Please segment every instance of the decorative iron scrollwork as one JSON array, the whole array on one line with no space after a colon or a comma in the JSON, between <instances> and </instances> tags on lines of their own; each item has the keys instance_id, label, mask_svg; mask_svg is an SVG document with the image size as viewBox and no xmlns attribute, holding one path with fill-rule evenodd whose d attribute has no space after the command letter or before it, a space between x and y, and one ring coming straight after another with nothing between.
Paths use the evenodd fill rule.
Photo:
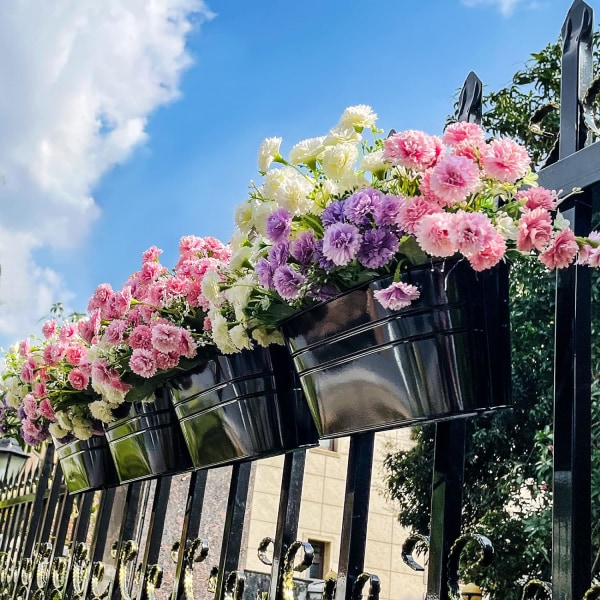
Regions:
<instances>
[{"instance_id":1,"label":"decorative iron scrollwork","mask_svg":"<svg viewBox=\"0 0 600 600\"><path fill-rule=\"evenodd\" d=\"M381 584L378 576L376 575L363 572L357 578L354 584L351 596L352 600L361 600L363 597L363 591L366 584L369 583L368 600L379 600L379 595L381 591Z\"/></svg>"},{"instance_id":2,"label":"decorative iron scrollwork","mask_svg":"<svg viewBox=\"0 0 600 600\"><path fill-rule=\"evenodd\" d=\"M89 552L89 547L83 542L79 542L75 547L72 566L72 584L73 592L71 600L83 600L85 596L90 565Z\"/></svg>"},{"instance_id":3,"label":"decorative iron scrollwork","mask_svg":"<svg viewBox=\"0 0 600 600\"><path fill-rule=\"evenodd\" d=\"M52 554L52 544L48 542L37 544L37 548L35 554L36 559L35 570L35 582L37 589L33 595L31 600L44 600L45 596L45 592L44 591L50 579L50 558Z\"/></svg>"},{"instance_id":4,"label":"decorative iron scrollwork","mask_svg":"<svg viewBox=\"0 0 600 600\"><path fill-rule=\"evenodd\" d=\"M163 576L163 570L158 564L154 564L148 566L146 570L145 579L145 592L147 600L155 600L155 590L160 588L162 582Z\"/></svg>"},{"instance_id":5,"label":"decorative iron scrollwork","mask_svg":"<svg viewBox=\"0 0 600 600\"><path fill-rule=\"evenodd\" d=\"M314 550L311 543L297 540L291 544L284 558L282 578L282 595L285 600L293 599L293 594L294 586L293 579L294 571L298 572L302 572L312 564L314 556ZM301 548L303 552L302 560L299 564L295 564L296 556Z\"/></svg>"},{"instance_id":6,"label":"decorative iron scrollwork","mask_svg":"<svg viewBox=\"0 0 600 600\"><path fill-rule=\"evenodd\" d=\"M92 600L103 600L109 596L112 580L106 577L106 565L100 561L92 563L91 576L91 584Z\"/></svg>"},{"instance_id":7,"label":"decorative iron scrollwork","mask_svg":"<svg viewBox=\"0 0 600 600\"><path fill-rule=\"evenodd\" d=\"M212 567L212 568L209 575L207 586L207 591L212 592L216 592L217 581L218 577L218 567Z\"/></svg>"},{"instance_id":8,"label":"decorative iron scrollwork","mask_svg":"<svg viewBox=\"0 0 600 600\"><path fill-rule=\"evenodd\" d=\"M246 580L245 574L240 571L232 571L228 577L225 585L224 596L224 600L242 600L242 598Z\"/></svg>"},{"instance_id":9,"label":"decorative iron scrollwork","mask_svg":"<svg viewBox=\"0 0 600 600\"><path fill-rule=\"evenodd\" d=\"M67 581L68 576L69 556L57 556L53 559L50 571L50 583L51 585L50 590L47 596L48 600L63 600L63 591Z\"/></svg>"},{"instance_id":10,"label":"decorative iron scrollwork","mask_svg":"<svg viewBox=\"0 0 600 600\"><path fill-rule=\"evenodd\" d=\"M424 567L413 558L413 551L419 554L423 554L429 550L430 537L417 533L412 533L403 543L401 550L401 557L403 562L413 570L421 572L424 571Z\"/></svg>"},{"instance_id":11,"label":"decorative iron scrollwork","mask_svg":"<svg viewBox=\"0 0 600 600\"><path fill-rule=\"evenodd\" d=\"M538 579L533 579L528 581L523 588L521 600L528 600L536 598L541 598L545 597L551 600L552 596L552 586L550 583L542 581Z\"/></svg>"},{"instance_id":12,"label":"decorative iron scrollwork","mask_svg":"<svg viewBox=\"0 0 600 600\"><path fill-rule=\"evenodd\" d=\"M127 579L129 574L128 567L136 558L138 554L138 544L133 540L128 540L122 544L120 553L118 569L118 579L119 589L123 600L131 600L127 584Z\"/></svg>"},{"instance_id":13,"label":"decorative iron scrollwork","mask_svg":"<svg viewBox=\"0 0 600 600\"><path fill-rule=\"evenodd\" d=\"M494 551L491 541L487 537L480 534L471 533L463 535L456 539L450 550L448 561L448 587L449 595L452 600L461 600L459 588L459 569L460 555L467 545L475 542L479 547L480 556L474 565L487 566L493 561Z\"/></svg>"},{"instance_id":14,"label":"decorative iron scrollwork","mask_svg":"<svg viewBox=\"0 0 600 600\"><path fill-rule=\"evenodd\" d=\"M194 600L193 584L194 564L203 562L208 557L209 551L209 546L208 542L200 538L196 538L193 540L187 540L185 549L183 553L183 564L184 574L183 578L184 594L185 600ZM178 560L178 555L181 545L179 541L173 543L171 550L171 557L175 564Z\"/></svg>"},{"instance_id":15,"label":"decorative iron scrollwork","mask_svg":"<svg viewBox=\"0 0 600 600\"><path fill-rule=\"evenodd\" d=\"M330 571L325 577L322 598L322 600L334 600L337 583L337 574Z\"/></svg>"},{"instance_id":16,"label":"decorative iron scrollwork","mask_svg":"<svg viewBox=\"0 0 600 600\"><path fill-rule=\"evenodd\" d=\"M586 591L583 597L583 600L599 600L600 598L600 585L596 584L597 585L594 585Z\"/></svg>"}]
</instances>

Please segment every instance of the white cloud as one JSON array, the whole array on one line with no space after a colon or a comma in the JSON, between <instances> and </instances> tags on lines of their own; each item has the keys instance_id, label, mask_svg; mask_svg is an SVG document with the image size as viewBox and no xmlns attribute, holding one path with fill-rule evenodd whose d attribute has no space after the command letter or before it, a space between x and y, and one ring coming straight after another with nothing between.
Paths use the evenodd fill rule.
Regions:
<instances>
[{"instance_id":1,"label":"white cloud","mask_svg":"<svg viewBox=\"0 0 600 600\"><path fill-rule=\"evenodd\" d=\"M502 15L507 16L511 15L518 4L522 3L523 0L462 0L463 4L468 7L485 6L489 6L498 8Z\"/></svg>"},{"instance_id":2,"label":"white cloud","mask_svg":"<svg viewBox=\"0 0 600 600\"><path fill-rule=\"evenodd\" d=\"M58 297L65 298L65 285L59 274L35 264L34 251L46 248L76 248L85 238L100 210L92 198L93 187L110 167L126 159L134 147L144 141L147 117L154 109L177 98L180 75L191 62L185 47L186 37L197 23L213 16L202 0L30 0L23 2L0 2L0 197L0 337L34 332L37 321Z\"/></svg>"}]
</instances>

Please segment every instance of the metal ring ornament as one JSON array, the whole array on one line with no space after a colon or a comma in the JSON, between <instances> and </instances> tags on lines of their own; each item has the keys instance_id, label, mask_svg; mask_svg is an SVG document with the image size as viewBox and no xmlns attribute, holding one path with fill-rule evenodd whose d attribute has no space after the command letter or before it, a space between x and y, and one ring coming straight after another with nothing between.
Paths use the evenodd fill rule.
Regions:
<instances>
[{"instance_id":1,"label":"metal ring ornament","mask_svg":"<svg viewBox=\"0 0 600 600\"><path fill-rule=\"evenodd\" d=\"M325 577L322 598L322 600L334 600L337 583L337 575L329 573Z\"/></svg>"},{"instance_id":2,"label":"metal ring ornament","mask_svg":"<svg viewBox=\"0 0 600 600\"><path fill-rule=\"evenodd\" d=\"M90 565L89 554L89 547L84 542L79 542L75 548L72 569L72 581L73 593L72 600L79 600L83 598L85 594L86 583L88 578Z\"/></svg>"},{"instance_id":3,"label":"metal ring ornament","mask_svg":"<svg viewBox=\"0 0 600 600\"><path fill-rule=\"evenodd\" d=\"M363 597L363 591L366 584L369 583L368 600L379 600L379 595L381 591L381 584L378 576L364 572L359 574L353 586L351 600L361 600Z\"/></svg>"},{"instance_id":4,"label":"metal ring ornament","mask_svg":"<svg viewBox=\"0 0 600 600\"><path fill-rule=\"evenodd\" d=\"M421 572L425 570L424 567L413 558L413 553L416 549L417 554L423 554L429 550L430 538L428 536L417 533L412 533L404 542L401 549L401 559L408 567L415 571Z\"/></svg>"},{"instance_id":5,"label":"metal ring ornament","mask_svg":"<svg viewBox=\"0 0 600 600\"><path fill-rule=\"evenodd\" d=\"M301 572L308 568L312 564L314 556L314 550L311 544L307 542L296 540L290 546L284 557L282 577L282 591L285 598L287 594L293 593L294 586L293 579L294 571ZM296 555L301 548L303 552L302 560L299 564L295 564Z\"/></svg>"},{"instance_id":6,"label":"metal ring ornament","mask_svg":"<svg viewBox=\"0 0 600 600\"><path fill-rule=\"evenodd\" d=\"M487 566L492 562L494 555L494 550L491 541L484 535L472 533L459 536L450 549L448 561L448 587L449 595L452 600L461 600L461 595L459 589L459 571L460 555L468 544L475 542L479 545L480 556L474 565Z\"/></svg>"},{"instance_id":7,"label":"metal ring ornament","mask_svg":"<svg viewBox=\"0 0 600 600\"><path fill-rule=\"evenodd\" d=\"M91 584L92 600L103 600L108 597L112 583L109 579L105 581L106 566L102 561L97 561L92 564L91 573ZM104 588L100 587L104 582Z\"/></svg>"},{"instance_id":8,"label":"metal ring ornament","mask_svg":"<svg viewBox=\"0 0 600 600\"><path fill-rule=\"evenodd\" d=\"M269 546L274 544L272 537L265 537L260 541L257 551L257 555L260 561L265 565L270 566L273 564L272 559L267 555L267 551Z\"/></svg>"},{"instance_id":9,"label":"metal ring ornament","mask_svg":"<svg viewBox=\"0 0 600 600\"><path fill-rule=\"evenodd\" d=\"M212 567L211 571L210 572L207 584L207 591L211 592L215 592L216 590L217 581L218 577L218 567Z\"/></svg>"},{"instance_id":10,"label":"metal ring ornament","mask_svg":"<svg viewBox=\"0 0 600 600\"><path fill-rule=\"evenodd\" d=\"M123 545L120 552L120 557L118 571L118 579L119 587L123 600L132 600L127 589L128 564L133 562L136 558L138 554L138 544L133 540L127 540Z\"/></svg>"},{"instance_id":11,"label":"metal ring ornament","mask_svg":"<svg viewBox=\"0 0 600 600\"><path fill-rule=\"evenodd\" d=\"M552 587L551 583L539 580L540 579L532 579L525 584L522 591L521 600L528 600L543 597L552 598ZM541 591L544 596L538 596Z\"/></svg>"}]
</instances>

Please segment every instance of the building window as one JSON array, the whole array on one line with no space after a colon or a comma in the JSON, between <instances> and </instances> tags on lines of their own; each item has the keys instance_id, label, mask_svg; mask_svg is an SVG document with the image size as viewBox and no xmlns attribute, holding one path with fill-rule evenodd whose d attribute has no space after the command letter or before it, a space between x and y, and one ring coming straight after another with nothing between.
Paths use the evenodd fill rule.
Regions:
<instances>
[{"instance_id":1,"label":"building window","mask_svg":"<svg viewBox=\"0 0 600 600\"><path fill-rule=\"evenodd\" d=\"M319 540L309 539L308 541L313 548L314 553L313 560L308 573L309 578L314 579L323 579L325 572L329 569L326 569L326 562L328 558L329 543Z\"/></svg>"},{"instance_id":2,"label":"building window","mask_svg":"<svg viewBox=\"0 0 600 600\"><path fill-rule=\"evenodd\" d=\"M336 440L334 439L323 439L319 440L319 446L324 449L326 449L332 451L337 451L337 447Z\"/></svg>"}]
</instances>

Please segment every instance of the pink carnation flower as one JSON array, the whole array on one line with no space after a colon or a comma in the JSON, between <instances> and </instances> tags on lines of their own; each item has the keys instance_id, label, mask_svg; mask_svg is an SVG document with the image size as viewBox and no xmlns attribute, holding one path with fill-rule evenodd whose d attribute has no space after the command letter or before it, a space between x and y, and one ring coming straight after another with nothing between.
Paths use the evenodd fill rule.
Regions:
<instances>
[{"instance_id":1,"label":"pink carnation flower","mask_svg":"<svg viewBox=\"0 0 600 600\"><path fill-rule=\"evenodd\" d=\"M71 322L65 322L61 327L59 333L59 340L63 342L67 342L71 338L78 333L78 328L77 323Z\"/></svg>"},{"instance_id":2,"label":"pink carnation flower","mask_svg":"<svg viewBox=\"0 0 600 600\"><path fill-rule=\"evenodd\" d=\"M58 342L53 344L48 345L44 350L43 355L45 363L50 366L55 366L63 359L66 354L66 346L63 342Z\"/></svg>"},{"instance_id":3,"label":"pink carnation flower","mask_svg":"<svg viewBox=\"0 0 600 600\"><path fill-rule=\"evenodd\" d=\"M479 187L480 183L479 174L479 168L476 163L463 156L455 156L451 155L443 159L433 168L430 178L429 185L434 194L438 197L448 206L464 200Z\"/></svg>"},{"instance_id":4,"label":"pink carnation flower","mask_svg":"<svg viewBox=\"0 0 600 600\"><path fill-rule=\"evenodd\" d=\"M34 396L38 399L44 398L47 394L47 387L45 383L40 381L33 383L32 390L32 392Z\"/></svg>"},{"instance_id":5,"label":"pink carnation flower","mask_svg":"<svg viewBox=\"0 0 600 600\"><path fill-rule=\"evenodd\" d=\"M579 248L578 260L578 264L587 265L591 267L596 267L600 266L600 247L595 247L590 244L586 243ZM586 237L590 240L600 242L600 232L593 231Z\"/></svg>"},{"instance_id":6,"label":"pink carnation flower","mask_svg":"<svg viewBox=\"0 0 600 600\"><path fill-rule=\"evenodd\" d=\"M46 397L39 403L39 411L42 416L46 419L51 422L56 422L56 416L53 408L50 402Z\"/></svg>"},{"instance_id":7,"label":"pink carnation flower","mask_svg":"<svg viewBox=\"0 0 600 600\"><path fill-rule=\"evenodd\" d=\"M451 220L450 239L452 243L459 251L465 255L469 255L479 252L487 246L497 233L487 215L480 213L470 213L461 210L454 214Z\"/></svg>"},{"instance_id":8,"label":"pink carnation flower","mask_svg":"<svg viewBox=\"0 0 600 600\"><path fill-rule=\"evenodd\" d=\"M128 340L129 345L134 349L141 349L152 350L152 337L151 330L150 326L146 325L139 325L134 328L129 337Z\"/></svg>"},{"instance_id":9,"label":"pink carnation flower","mask_svg":"<svg viewBox=\"0 0 600 600\"><path fill-rule=\"evenodd\" d=\"M28 419L24 419L22 422L22 426L23 432L32 438L36 438L40 435L41 431L41 426L39 426Z\"/></svg>"},{"instance_id":10,"label":"pink carnation flower","mask_svg":"<svg viewBox=\"0 0 600 600\"><path fill-rule=\"evenodd\" d=\"M142 254L142 263L154 262L158 262L159 257L163 252L163 250L156 247L157 246L153 246L146 250Z\"/></svg>"},{"instance_id":11,"label":"pink carnation flower","mask_svg":"<svg viewBox=\"0 0 600 600\"><path fill-rule=\"evenodd\" d=\"M450 231L452 227L451 214L443 212L423 216L421 220L415 227L415 234L417 241L422 249L427 253L433 256L445 257L453 255L456 249L450 238Z\"/></svg>"},{"instance_id":12,"label":"pink carnation flower","mask_svg":"<svg viewBox=\"0 0 600 600\"><path fill-rule=\"evenodd\" d=\"M578 251L578 245L572 230L568 228L563 228L554 238L551 245L543 252L539 256L540 261L549 269L562 268L569 266L575 257Z\"/></svg>"},{"instance_id":13,"label":"pink carnation flower","mask_svg":"<svg viewBox=\"0 0 600 600\"><path fill-rule=\"evenodd\" d=\"M529 212L524 213L519 221L518 230L517 249L524 252L528 252L534 249L541 251L550 243L552 232L552 223L550 214L543 208L537 208Z\"/></svg>"},{"instance_id":14,"label":"pink carnation flower","mask_svg":"<svg viewBox=\"0 0 600 600\"><path fill-rule=\"evenodd\" d=\"M96 309L103 309L107 302L110 296L113 292L112 288L110 284L104 283L106 284L100 284L96 289L92 297L88 303L88 312L90 313Z\"/></svg>"},{"instance_id":15,"label":"pink carnation flower","mask_svg":"<svg viewBox=\"0 0 600 600\"><path fill-rule=\"evenodd\" d=\"M80 391L86 389L89 383L89 376L87 375L78 368L74 368L68 375L68 380L73 389Z\"/></svg>"},{"instance_id":16,"label":"pink carnation flower","mask_svg":"<svg viewBox=\"0 0 600 600\"><path fill-rule=\"evenodd\" d=\"M420 292L416 286L403 282L393 282L389 287L384 289L375 291L374 296L384 308L392 310L399 310L410 305L412 302L420 297Z\"/></svg>"},{"instance_id":17,"label":"pink carnation flower","mask_svg":"<svg viewBox=\"0 0 600 600\"><path fill-rule=\"evenodd\" d=\"M438 205L431 202L419 196L418 197L403 199L398 209L398 224L402 230L411 234L415 234L415 228L425 215L428 215L442 212L442 208Z\"/></svg>"},{"instance_id":18,"label":"pink carnation flower","mask_svg":"<svg viewBox=\"0 0 600 600\"><path fill-rule=\"evenodd\" d=\"M197 352L197 345L190 331L186 329L180 329L180 335L179 344L177 350L178 354L186 357L191 359L195 357Z\"/></svg>"},{"instance_id":19,"label":"pink carnation flower","mask_svg":"<svg viewBox=\"0 0 600 600\"><path fill-rule=\"evenodd\" d=\"M204 241L200 238L196 236L192 235L188 235L180 238L179 245L179 253L181 257L186 256L193 255L197 253L203 252L204 248Z\"/></svg>"},{"instance_id":20,"label":"pink carnation flower","mask_svg":"<svg viewBox=\"0 0 600 600\"><path fill-rule=\"evenodd\" d=\"M133 351L129 361L129 367L131 368L132 372L142 377L147 378L151 377L157 373L157 366L152 351L140 348L133 350Z\"/></svg>"},{"instance_id":21,"label":"pink carnation flower","mask_svg":"<svg viewBox=\"0 0 600 600\"><path fill-rule=\"evenodd\" d=\"M42 329L42 333L46 339L49 339L57 330L57 324L56 320L48 320L43 324Z\"/></svg>"},{"instance_id":22,"label":"pink carnation flower","mask_svg":"<svg viewBox=\"0 0 600 600\"><path fill-rule=\"evenodd\" d=\"M32 394L28 394L24 396L22 402L22 406L24 414L30 419L34 420L38 418L38 407L37 402L35 398Z\"/></svg>"},{"instance_id":23,"label":"pink carnation flower","mask_svg":"<svg viewBox=\"0 0 600 600\"><path fill-rule=\"evenodd\" d=\"M441 145L439 140L421 131L412 130L408 130L403 132L395 134L387 138L384 142L384 158L394 165L419 170L423 170L431 166L435 163L441 152Z\"/></svg>"},{"instance_id":24,"label":"pink carnation flower","mask_svg":"<svg viewBox=\"0 0 600 600\"><path fill-rule=\"evenodd\" d=\"M556 192L540 187L532 187L528 189L519 191L515 196L516 199L521 200L525 199L525 208L532 210L538 208L542 208L551 211L556 208L557 197Z\"/></svg>"},{"instance_id":25,"label":"pink carnation flower","mask_svg":"<svg viewBox=\"0 0 600 600\"><path fill-rule=\"evenodd\" d=\"M23 382L30 383L34 381L35 377L35 372L37 367L37 363L33 357L30 357L22 364L20 373L21 375L21 379Z\"/></svg>"},{"instance_id":26,"label":"pink carnation flower","mask_svg":"<svg viewBox=\"0 0 600 600\"><path fill-rule=\"evenodd\" d=\"M94 360L91 365L91 369L92 379L102 384L108 384L115 375L115 370L111 368L106 360L98 358Z\"/></svg>"},{"instance_id":27,"label":"pink carnation flower","mask_svg":"<svg viewBox=\"0 0 600 600\"><path fill-rule=\"evenodd\" d=\"M19 344L19 355L24 358L25 357L30 353L30 343L29 339L28 339L21 341Z\"/></svg>"},{"instance_id":28,"label":"pink carnation flower","mask_svg":"<svg viewBox=\"0 0 600 600\"><path fill-rule=\"evenodd\" d=\"M179 363L179 359L180 355L176 352L166 353L161 352L157 350L153 350L152 354L156 364L157 368L163 370L169 370L177 367Z\"/></svg>"},{"instance_id":29,"label":"pink carnation flower","mask_svg":"<svg viewBox=\"0 0 600 600\"><path fill-rule=\"evenodd\" d=\"M88 358L82 358L81 362L79 363L78 367L82 373L86 374L89 377L93 376L92 375L92 367L91 363L86 359Z\"/></svg>"},{"instance_id":30,"label":"pink carnation flower","mask_svg":"<svg viewBox=\"0 0 600 600\"><path fill-rule=\"evenodd\" d=\"M166 323L159 323L151 328L151 337L152 347L160 352L167 353L176 351L179 345L181 334L181 330L179 327Z\"/></svg>"},{"instance_id":31,"label":"pink carnation flower","mask_svg":"<svg viewBox=\"0 0 600 600\"><path fill-rule=\"evenodd\" d=\"M467 257L471 266L476 271L482 271L491 268L500 262L504 256L506 251L506 243L503 237L498 232L489 242L487 246L480 251Z\"/></svg>"},{"instance_id":32,"label":"pink carnation flower","mask_svg":"<svg viewBox=\"0 0 600 600\"><path fill-rule=\"evenodd\" d=\"M130 307L132 297L130 288L126 286L122 291L114 292L110 297L107 303L106 313L106 317L110 319L119 319L125 316Z\"/></svg>"},{"instance_id":33,"label":"pink carnation flower","mask_svg":"<svg viewBox=\"0 0 600 600\"><path fill-rule=\"evenodd\" d=\"M100 329L101 321L100 310L98 309L92 311L89 318L78 322L78 328L79 334L86 343L91 344L95 342Z\"/></svg>"},{"instance_id":34,"label":"pink carnation flower","mask_svg":"<svg viewBox=\"0 0 600 600\"><path fill-rule=\"evenodd\" d=\"M445 130L442 139L443 143L450 146L454 146L465 143L471 144L477 146L483 145L485 141L485 135L483 129L477 124L464 121L460 121L449 125Z\"/></svg>"},{"instance_id":35,"label":"pink carnation flower","mask_svg":"<svg viewBox=\"0 0 600 600\"><path fill-rule=\"evenodd\" d=\"M530 159L526 149L510 139L493 140L486 148L483 155L483 168L487 175L500 181L513 183L524 176L530 164Z\"/></svg>"},{"instance_id":36,"label":"pink carnation flower","mask_svg":"<svg viewBox=\"0 0 600 600\"><path fill-rule=\"evenodd\" d=\"M70 343L66 349L65 358L67 362L71 365L76 366L80 364L85 358L87 354L87 348L83 344L77 343Z\"/></svg>"},{"instance_id":37,"label":"pink carnation flower","mask_svg":"<svg viewBox=\"0 0 600 600\"><path fill-rule=\"evenodd\" d=\"M121 343L124 339L125 332L127 331L128 326L128 322L122 319L115 319L108 325L101 339L111 345L116 345Z\"/></svg>"}]
</instances>

